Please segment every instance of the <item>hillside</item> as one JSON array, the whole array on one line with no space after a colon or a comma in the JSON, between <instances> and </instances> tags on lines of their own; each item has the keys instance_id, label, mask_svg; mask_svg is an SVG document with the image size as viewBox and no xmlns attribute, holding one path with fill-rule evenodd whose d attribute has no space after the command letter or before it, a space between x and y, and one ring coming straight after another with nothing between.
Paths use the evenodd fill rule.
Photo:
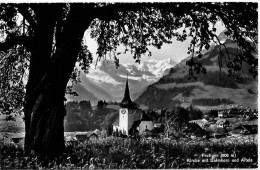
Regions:
<instances>
[{"instance_id":1,"label":"hillside","mask_svg":"<svg viewBox=\"0 0 260 170\"><path fill-rule=\"evenodd\" d=\"M75 96L77 97L67 95L67 100L71 101L90 100L92 103L96 103L98 99L99 100L114 101L120 101L122 98L125 86L126 77L128 73L129 86L131 93L133 99L136 99L147 86L157 81L172 67L177 64L173 60L169 59L158 61L153 59L149 59L149 60L141 62L141 64L120 64L118 68L115 67L115 63L111 60L99 61L96 66L94 61L91 65L88 74L81 72L80 77L81 82L73 87L73 90L77 92L79 96Z\"/></svg>"},{"instance_id":2,"label":"hillside","mask_svg":"<svg viewBox=\"0 0 260 170\"><path fill-rule=\"evenodd\" d=\"M243 64L243 71L241 80L236 80L232 77L228 77L228 70L225 62L223 60L221 72L217 63L220 61L219 46L211 46L210 50L204 53L203 57L201 59L197 58L196 59L206 66L207 72L206 74L199 74L197 80L192 79L188 79L188 67L186 64L187 58L182 61L171 69L168 74L163 76L160 80L148 87L136 100L137 103L149 106L149 108L158 108L165 107L171 109L174 105L193 104L200 106L209 105L215 106L216 102L211 104L207 101L219 100L223 102L219 104L243 104L241 105L257 108L257 96L258 92L257 87L257 80L252 78L252 77L248 72L248 65ZM229 39L225 39L225 43L229 52L234 52L238 46ZM194 101L205 101L199 103Z\"/></svg>"}]
</instances>

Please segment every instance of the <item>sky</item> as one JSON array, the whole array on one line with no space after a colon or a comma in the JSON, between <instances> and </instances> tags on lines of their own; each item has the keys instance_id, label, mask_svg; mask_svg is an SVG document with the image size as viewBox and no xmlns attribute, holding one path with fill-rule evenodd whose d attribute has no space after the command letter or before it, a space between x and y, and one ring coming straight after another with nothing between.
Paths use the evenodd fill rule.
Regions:
<instances>
[{"instance_id":1,"label":"sky","mask_svg":"<svg viewBox=\"0 0 260 170\"><path fill-rule=\"evenodd\" d=\"M176 39L172 39L172 44L164 44L161 49L158 49L154 47L148 47L151 51L153 56L149 57L147 56L149 55L143 56L141 58L141 63L148 60L149 59L154 59L159 61L164 60L170 58L174 61L178 63L185 58L188 57L187 51L190 44L190 39L187 40L183 42L177 41ZM89 49L92 53L94 57L94 62L97 57L96 55L97 43L95 40L90 38L90 32L88 29L85 33L84 40L87 45ZM119 60L120 63L125 64L129 63L130 64L135 64L135 61L130 53L126 54L122 54L118 56ZM225 28L221 22L218 22L215 27L217 28L217 32L216 30L217 35L221 33Z\"/></svg>"}]
</instances>

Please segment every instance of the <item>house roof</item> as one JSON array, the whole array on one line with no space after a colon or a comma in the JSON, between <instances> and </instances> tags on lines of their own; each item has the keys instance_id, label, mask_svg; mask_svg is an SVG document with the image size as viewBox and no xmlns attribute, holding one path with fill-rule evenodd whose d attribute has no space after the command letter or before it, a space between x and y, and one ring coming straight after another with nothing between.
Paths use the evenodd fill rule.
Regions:
<instances>
[{"instance_id":1,"label":"house roof","mask_svg":"<svg viewBox=\"0 0 260 170\"><path fill-rule=\"evenodd\" d=\"M188 124L186 129L183 131L186 133L194 133L196 135L207 135L208 133L206 130L202 129L199 125L194 123L189 123L191 124Z\"/></svg>"},{"instance_id":2,"label":"house roof","mask_svg":"<svg viewBox=\"0 0 260 170\"><path fill-rule=\"evenodd\" d=\"M204 117L201 121L204 122L208 122L208 119L207 121Z\"/></svg>"},{"instance_id":3,"label":"house roof","mask_svg":"<svg viewBox=\"0 0 260 170\"><path fill-rule=\"evenodd\" d=\"M99 136L95 133L87 133L85 134L78 134L75 136L77 140L87 140L85 139L95 136L93 137L97 137Z\"/></svg>"},{"instance_id":4,"label":"house roof","mask_svg":"<svg viewBox=\"0 0 260 170\"><path fill-rule=\"evenodd\" d=\"M134 122L129 130L131 131L132 130L136 129L137 126L138 128L139 124L140 126L141 120L136 120L138 121L134 121Z\"/></svg>"},{"instance_id":5,"label":"house roof","mask_svg":"<svg viewBox=\"0 0 260 170\"><path fill-rule=\"evenodd\" d=\"M192 123L196 123L199 124L203 123L207 123L210 122L205 119L198 119L196 120L192 120L188 122Z\"/></svg>"},{"instance_id":6,"label":"house roof","mask_svg":"<svg viewBox=\"0 0 260 170\"><path fill-rule=\"evenodd\" d=\"M99 136L95 133L93 133L88 136L89 137L97 137Z\"/></svg>"},{"instance_id":7,"label":"house roof","mask_svg":"<svg viewBox=\"0 0 260 170\"><path fill-rule=\"evenodd\" d=\"M232 132L232 134L242 134L244 131L244 129L233 129Z\"/></svg>"},{"instance_id":8,"label":"house roof","mask_svg":"<svg viewBox=\"0 0 260 170\"><path fill-rule=\"evenodd\" d=\"M229 121L225 119L218 119L216 122L216 124L225 123L229 123Z\"/></svg>"},{"instance_id":9,"label":"house roof","mask_svg":"<svg viewBox=\"0 0 260 170\"><path fill-rule=\"evenodd\" d=\"M77 134L76 137L76 139L80 141L85 140L89 137L88 136L87 134Z\"/></svg>"},{"instance_id":10,"label":"house roof","mask_svg":"<svg viewBox=\"0 0 260 170\"><path fill-rule=\"evenodd\" d=\"M151 121L151 118L144 112L143 112L140 120L143 121Z\"/></svg>"},{"instance_id":11,"label":"house roof","mask_svg":"<svg viewBox=\"0 0 260 170\"><path fill-rule=\"evenodd\" d=\"M240 129L243 129L248 131L252 133L257 131L257 125L241 125L237 127L232 130Z\"/></svg>"}]
</instances>

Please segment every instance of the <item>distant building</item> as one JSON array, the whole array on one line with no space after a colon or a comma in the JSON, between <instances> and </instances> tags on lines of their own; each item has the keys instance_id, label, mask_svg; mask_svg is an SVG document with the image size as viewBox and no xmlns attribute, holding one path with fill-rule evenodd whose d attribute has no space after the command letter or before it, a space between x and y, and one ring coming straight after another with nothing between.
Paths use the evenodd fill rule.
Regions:
<instances>
[{"instance_id":1,"label":"distant building","mask_svg":"<svg viewBox=\"0 0 260 170\"><path fill-rule=\"evenodd\" d=\"M224 112L225 111L222 110L218 111L218 118L223 118Z\"/></svg>"},{"instance_id":2,"label":"distant building","mask_svg":"<svg viewBox=\"0 0 260 170\"><path fill-rule=\"evenodd\" d=\"M201 137L209 135L209 133L196 123L194 123L190 122L187 126L187 128L182 131L192 138L199 137Z\"/></svg>"},{"instance_id":3,"label":"distant building","mask_svg":"<svg viewBox=\"0 0 260 170\"><path fill-rule=\"evenodd\" d=\"M189 123L193 123L197 124L202 128L204 129L209 126L210 122L209 124L209 120L208 122L207 120L203 118L204 119L201 119L189 121Z\"/></svg>"},{"instance_id":4,"label":"distant building","mask_svg":"<svg viewBox=\"0 0 260 170\"><path fill-rule=\"evenodd\" d=\"M218 120L217 120L216 124L218 128L223 128L230 127L230 124L228 120L224 119L220 119Z\"/></svg>"},{"instance_id":5,"label":"distant building","mask_svg":"<svg viewBox=\"0 0 260 170\"><path fill-rule=\"evenodd\" d=\"M88 139L88 135L86 134L77 134L76 137L77 140L80 141L84 141Z\"/></svg>"},{"instance_id":6,"label":"distant building","mask_svg":"<svg viewBox=\"0 0 260 170\"><path fill-rule=\"evenodd\" d=\"M154 123L154 128L160 128L162 125L162 123Z\"/></svg>"},{"instance_id":7,"label":"distant building","mask_svg":"<svg viewBox=\"0 0 260 170\"><path fill-rule=\"evenodd\" d=\"M13 137L12 140L15 144L17 144L25 140L24 139L23 137Z\"/></svg>"},{"instance_id":8,"label":"distant building","mask_svg":"<svg viewBox=\"0 0 260 170\"><path fill-rule=\"evenodd\" d=\"M153 123L149 117L145 114L143 110L139 109L139 107L131 100L130 95L128 83L128 77L126 81L125 91L123 99L120 104L119 113L118 117L117 118L112 125L113 125L113 130L114 132L119 131L117 132L121 131L123 133L121 134L129 135L129 130L131 129L132 132L138 132L139 134L143 132L145 130L152 130L153 128Z\"/></svg>"},{"instance_id":9,"label":"distant building","mask_svg":"<svg viewBox=\"0 0 260 170\"><path fill-rule=\"evenodd\" d=\"M241 125L237 127L232 130L232 134L236 135L240 134L238 135L253 134L257 134L257 125Z\"/></svg>"},{"instance_id":10,"label":"distant building","mask_svg":"<svg viewBox=\"0 0 260 170\"><path fill-rule=\"evenodd\" d=\"M97 140L98 139L98 135L95 133L88 133L86 134L77 134L76 137L77 141L83 142L84 141L89 140L94 141L92 140Z\"/></svg>"},{"instance_id":11,"label":"distant building","mask_svg":"<svg viewBox=\"0 0 260 170\"><path fill-rule=\"evenodd\" d=\"M229 117L229 114L230 110L219 110L218 113L218 118L225 118Z\"/></svg>"},{"instance_id":12,"label":"distant building","mask_svg":"<svg viewBox=\"0 0 260 170\"><path fill-rule=\"evenodd\" d=\"M90 141L94 141L98 140L98 135L94 133L90 134L88 138Z\"/></svg>"},{"instance_id":13,"label":"distant building","mask_svg":"<svg viewBox=\"0 0 260 170\"><path fill-rule=\"evenodd\" d=\"M151 119L143 112L141 118L139 120L135 121L133 125L136 125L131 127L133 129L137 128L135 129L139 131L139 134L141 134L145 131L149 130L149 131L153 129L154 127L154 125Z\"/></svg>"}]
</instances>

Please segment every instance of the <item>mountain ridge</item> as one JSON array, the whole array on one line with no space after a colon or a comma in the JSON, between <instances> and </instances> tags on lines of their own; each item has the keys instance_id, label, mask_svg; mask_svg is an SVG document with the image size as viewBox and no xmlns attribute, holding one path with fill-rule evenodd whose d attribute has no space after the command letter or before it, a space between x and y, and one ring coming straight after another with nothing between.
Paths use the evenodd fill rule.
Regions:
<instances>
[{"instance_id":1,"label":"mountain ridge","mask_svg":"<svg viewBox=\"0 0 260 170\"><path fill-rule=\"evenodd\" d=\"M131 96L133 99L137 98L140 93L149 85L157 81L162 76L168 72L166 71L177 63L169 58L169 59L158 61L154 59L150 59L145 61L138 65L134 64L120 64L118 70L115 66L115 63L110 60L106 60L98 62L96 66L92 65L91 66L88 74L80 73L80 77L81 81L80 85L86 89L80 91L78 86L72 87L79 95L78 97L74 97L68 96L67 98L75 100L79 100L83 98L82 96L86 96L89 92L91 97L85 98L91 100L91 102L96 103L98 98L98 100L117 101L121 101L123 96L125 86L125 82L128 74L128 79Z\"/></svg>"},{"instance_id":2,"label":"mountain ridge","mask_svg":"<svg viewBox=\"0 0 260 170\"><path fill-rule=\"evenodd\" d=\"M221 101L229 101L235 104L240 104L254 108L257 108L257 81L252 78L247 70L249 66L247 64L243 64L243 70L242 77L241 81L236 82L234 78L228 77L228 70L226 65L223 61L221 71L218 65L220 61L219 52L219 47L213 44L208 51L205 51L201 59L195 58L205 66L207 70L207 74L201 74L197 75L199 80L188 79L188 72L189 70L186 62L190 57L184 59L169 70L169 74L165 75L160 79L156 82L152 84L135 100L138 104L147 105L151 108L159 109L163 107L170 109L177 105L181 106L194 104L193 100L204 98L209 100L219 98L224 100ZM224 41L227 48L230 51L236 50L237 46L234 42L226 37L221 32L221 40ZM203 108L203 104L202 106L197 106Z\"/></svg>"}]
</instances>

